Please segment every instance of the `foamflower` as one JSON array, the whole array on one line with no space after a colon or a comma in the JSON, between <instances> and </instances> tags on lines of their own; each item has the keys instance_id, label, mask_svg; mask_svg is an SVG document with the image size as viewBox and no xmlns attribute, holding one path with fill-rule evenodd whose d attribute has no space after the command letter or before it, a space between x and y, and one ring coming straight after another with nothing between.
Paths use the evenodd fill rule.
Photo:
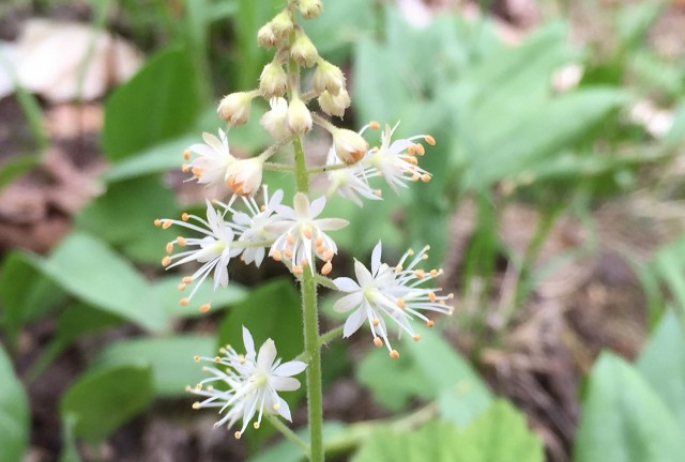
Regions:
<instances>
[{"instance_id":1,"label":"foamflower","mask_svg":"<svg viewBox=\"0 0 685 462\"><path fill-rule=\"evenodd\" d=\"M265 113L260 119L260 123L267 132L276 140L280 140L291 134L290 133L288 123L288 104L286 99L281 97L270 98L269 102L271 109Z\"/></svg>"},{"instance_id":2,"label":"foamflower","mask_svg":"<svg viewBox=\"0 0 685 462\"><path fill-rule=\"evenodd\" d=\"M395 323L400 331L405 331L415 340L419 340L420 336L416 334L411 324L414 319L420 319L431 328L435 322L429 319L423 312L436 312L451 315L453 310L445 301L453 298L453 294L445 295L437 295L439 288L418 286L437 278L442 272L438 270L425 271L417 268L417 264L426 258L427 246L416 255L410 250L405 253L397 266L393 267L381 262L382 245L380 241L373 250L370 271L360 262L356 260L354 265L356 280L345 277L337 278L333 281L338 290L348 293L335 303L334 310L343 313L351 312L344 326L343 336L348 337L357 331L367 321L374 338L374 344L379 347L385 344L389 351L391 358L395 359L399 357L397 350L392 349L388 336L387 321ZM411 261L404 268L403 264L411 257Z\"/></svg>"},{"instance_id":3,"label":"foamflower","mask_svg":"<svg viewBox=\"0 0 685 462\"><path fill-rule=\"evenodd\" d=\"M310 203L309 199L303 193L297 193L294 198L294 208L283 205L276 206L278 219L267 228L280 235L271 247L270 256L278 261L283 259L292 263L292 270L294 274L302 274L303 268L314 265L314 256L326 262L322 269L322 274L328 274L332 268L331 260L337 252L337 244L324 231L339 230L348 225L348 221L337 218L317 218L324 209L326 201L325 197L321 197Z\"/></svg>"},{"instance_id":4,"label":"foamflower","mask_svg":"<svg viewBox=\"0 0 685 462\"><path fill-rule=\"evenodd\" d=\"M387 124L381 135L381 146L371 151L363 160L365 165L376 168L380 176L382 176L394 191L398 192L398 186L405 187L407 181L429 181L431 177L430 173L419 167L417 157L425 154L425 148L414 140L425 140L430 145L435 145L435 140L430 135L417 135L409 138L392 141L392 136L400 123L391 129Z\"/></svg>"},{"instance_id":5,"label":"foamflower","mask_svg":"<svg viewBox=\"0 0 685 462\"><path fill-rule=\"evenodd\" d=\"M264 158L260 156L256 156L248 159L240 159L230 164L226 170L226 183L233 193L242 196L251 196L255 194L261 185L262 181Z\"/></svg>"},{"instance_id":6,"label":"foamflower","mask_svg":"<svg viewBox=\"0 0 685 462\"><path fill-rule=\"evenodd\" d=\"M167 244L167 251L168 255L163 258L162 265L168 269L187 263L195 261L203 264L192 276L183 277L178 289L184 292L188 285L194 285L193 289L187 297L182 298L180 302L182 306L187 306L201 285L211 274L214 281L214 291L220 286L226 287L229 281L228 270L229 261L241 253L243 249L235 245L234 240L235 234L231 227L224 221L223 216L216 211L208 200L206 212L207 219L184 213L181 220L177 220L164 218L155 220L155 225L166 229L174 225L200 233L203 237L192 238L180 236ZM210 309L210 304L203 304L199 310L204 312ZM176 245L182 248L189 248L177 253L172 253Z\"/></svg>"},{"instance_id":7,"label":"foamflower","mask_svg":"<svg viewBox=\"0 0 685 462\"><path fill-rule=\"evenodd\" d=\"M219 138L207 132L202 135L204 142L191 145L184 154L184 158L190 163L183 165L182 171L186 172L190 171L198 183L213 186L223 183L226 179L227 170L230 165L236 162L236 158L230 154L227 135L222 129L218 130ZM192 154L195 154L195 158L191 160Z\"/></svg>"},{"instance_id":8,"label":"foamflower","mask_svg":"<svg viewBox=\"0 0 685 462\"><path fill-rule=\"evenodd\" d=\"M326 175L330 183L327 195L329 196L335 193L361 207L364 206L360 196L370 200L381 200L381 191L371 188L367 180L371 177L377 176L376 170L358 163L354 165L339 169L333 169L327 172ZM334 146L331 146L327 158L326 165L334 167L344 165L339 160L336 154Z\"/></svg>"},{"instance_id":9,"label":"foamflower","mask_svg":"<svg viewBox=\"0 0 685 462\"><path fill-rule=\"evenodd\" d=\"M219 414L225 414L215 423L215 427L226 425L229 429L242 419L242 428L234 434L236 438L240 438L247 428L248 424L257 416L253 425L255 429L259 428L263 413L278 415L291 422L291 413L287 402L279 396L279 392L297 390L300 386L300 381L292 377L305 371L306 363L299 361L291 361L283 363L277 358L277 351L273 340L267 339L256 353L252 334L243 326L243 340L246 353L241 355L229 345L220 350L221 355L213 358L195 356L195 362L203 361L213 363L216 367L203 367L203 371L208 372L213 376L203 380L194 387L186 387L187 391L204 399L193 404L193 409L216 408Z\"/></svg>"},{"instance_id":10,"label":"foamflower","mask_svg":"<svg viewBox=\"0 0 685 462\"><path fill-rule=\"evenodd\" d=\"M266 186L263 191L263 203L261 207L254 198L241 198L248 212L237 211L233 206L237 196L233 196L227 204L216 202L219 207L232 214L230 225L239 236L238 242L245 246L240 259L247 264L255 263L258 268L263 261L267 249L274 240L276 236L266 228L277 220L275 213L276 208L281 204L284 195L282 190L277 190L270 198Z\"/></svg>"}]
</instances>

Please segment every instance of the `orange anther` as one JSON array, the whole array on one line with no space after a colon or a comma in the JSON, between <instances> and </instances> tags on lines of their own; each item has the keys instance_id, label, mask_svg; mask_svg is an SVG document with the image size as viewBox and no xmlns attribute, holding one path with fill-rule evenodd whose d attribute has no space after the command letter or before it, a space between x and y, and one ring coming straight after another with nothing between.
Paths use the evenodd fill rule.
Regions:
<instances>
[{"instance_id":1,"label":"orange anther","mask_svg":"<svg viewBox=\"0 0 685 462\"><path fill-rule=\"evenodd\" d=\"M397 360L400 356L397 350L392 350L389 355L391 359Z\"/></svg>"},{"instance_id":2,"label":"orange anther","mask_svg":"<svg viewBox=\"0 0 685 462\"><path fill-rule=\"evenodd\" d=\"M373 341L374 345L379 348L383 345L382 341L379 337L375 337Z\"/></svg>"},{"instance_id":3,"label":"orange anther","mask_svg":"<svg viewBox=\"0 0 685 462\"><path fill-rule=\"evenodd\" d=\"M430 145L435 145L436 143L435 139L431 136L430 135L426 135L424 138L426 142Z\"/></svg>"},{"instance_id":4,"label":"orange anther","mask_svg":"<svg viewBox=\"0 0 685 462\"><path fill-rule=\"evenodd\" d=\"M331 262L329 261L322 266L321 273L323 275L327 275L331 272L333 267Z\"/></svg>"}]
</instances>

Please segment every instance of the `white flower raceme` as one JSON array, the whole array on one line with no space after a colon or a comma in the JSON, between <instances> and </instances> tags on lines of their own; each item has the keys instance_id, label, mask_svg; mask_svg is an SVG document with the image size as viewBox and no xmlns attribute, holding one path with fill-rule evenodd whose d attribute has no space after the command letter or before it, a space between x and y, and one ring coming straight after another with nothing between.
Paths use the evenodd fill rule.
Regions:
<instances>
[{"instance_id":1,"label":"white flower raceme","mask_svg":"<svg viewBox=\"0 0 685 462\"><path fill-rule=\"evenodd\" d=\"M187 286L194 283L194 287L189 296L181 299L181 305L186 306L190 301L206 278L213 273L215 291L219 285L226 287L228 283L228 266L230 259L240 254L244 248L235 245L234 239L235 233L218 212L207 201L207 220L194 215L183 214L181 220L165 219L155 219L155 225L166 229L173 225L179 226L200 233L204 237L192 238L179 236L173 241L167 244L167 254L162 261L162 265L168 269L176 266L195 261L203 264L192 276L184 277L178 288L183 292ZM190 249L172 255L174 245ZM210 304L203 304L199 310L204 312L210 309Z\"/></svg>"},{"instance_id":2,"label":"white flower raceme","mask_svg":"<svg viewBox=\"0 0 685 462\"><path fill-rule=\"evenodd\" d=\"M391 267L381 261L382 244L379 242L372 252L370 272L360 261L355 261L355 270L356 280L344 277L333 280L338 290L349 293L335 303L334 308L337 312L345 313L353 310L345 323L343 337L349 337L368 321L374 340L374 344L380 348L384 342L390 352L391 359L399 358L399 353L391 347L388 337L387 320L395 322L400 330L408 333L415 341L420 339L413 329L410 323L414 318L422 319L430 328L435 323L422 312L431 311L451 315L454 308L447 306L446 301L453 298L453 294L445 295L437 295L438 288L428 288L418 287L423 283L434 279L442 273L438 270L425 271L416 268L417 264L426 258L427 247L414 257L407 266L403 267L406 260L414 254L411 250L406 252L396 267Z\"/></svg>"},{"instance_id":3,"label":"white flower raceme","mask_svg":"<svg viewBox=\"0 0 685 462\"><path fill-rule=\"evenodd\" d=\"M184 164L182 168L183 172L191 172L198 183L213 187L226 181L227 168L236 161L236 157L231 156L226 133L222 130L218 129L219 138L211 134L205 132L202 136L205 143L198 143L190 146L184 154L185 160L190 161L189 164ZM195 154L196 157L190 162L191 154Z\"/></svg>"},{"instance_id":4,"label":"white flower raceme","mask_svg":"<svg viewBox=\"0 0 685 462\"><path fill-rule=\"evenodd\" d=\"M288 104L286 99L281 97L270 98L270 105L271 109L264 114L260 119L260 123L269 134L276 140L280 140L290 135L288 123Z\"/></svg>"},{"instance_id":5,"label":"white flower raceme","mask_svg":"<svg viewBox=\"0 0 685 462\"><path fill-rule=\"evenodd\" d=\"M265 255L265 249L270 246L276 236L267 229L270 224L276 221L277 217L274 213L277 207L281 204L283 197L283 190L277 190L270 199L265 186L264 191L264 204L260 207L254 199L241 197L247 209L247 213L236 210L233 206L236 196L232 197L228 204L216 202L216 204L232 214L232 220L230 225L239 236L238 242L245 246L241 258L244 263L249 264L253 262L259 267Z\"/></svg>"},{"instance_id":6,"label":"white flower raceme","mask_svg":"<svg viewBox=\"0 0 685 462\"><path fill-rule=\"evenodd\" d=\"M272 246L269 255L277 261L284 259L292 262L292 271L296 274L301 274L304 267L311 266L313 271L315 256L326 262L321 270L323 274L328 274L332 268L331 260L337 252L336 243L323 231L338 230L348 225L348 221L337 218L323 218L317 219L325 207L326 199L322 196L311 203L303 193L297 193L294 198L294 208L282 205L275 207L278 219L266 228L279 235Z\"/></svg>"},{"instance_id":7,"label":"white flower raceme","mask_svg":"<svg viewBox=\"0 0 685 462\"><path fill-rule=\"evenodd\" d=\"M358 163L341 169L334 169L327 172L326 175L330 182L330 186L327 195L330 197L334 192L361 207L364 206L359 196L372 200L381 200L381 191L372 189L367 181L369 177L377 176L376 169ZM336 167L345 165L337 157L334 146L331 146L327 158L326 166Z\"/></svg>"},{"instance_id":8,"label":"white flower raceme","mask_svg":"<svg viewBox=\"0 0 685 462\"><path fill-rule=\"evenodd\" d=\"M194 387L186 387L187 391L205 398L193 404L193 409L218 408L219 414L226 413L223 417L215 423L215 427L226 424L229 428L242 418L242 429L235 432L235 437L239 439L245 431L250 421L257 415L257 419L253 426L258 429L264 413L281 416L291 422L291 415L288 403L277 394L280 392L297 390L301 383L293 377L306 369L306 363L299 361L292 361L281 363L280 359L276 359L277 351L273 340L269 339L263 343L257 354L255 350L254 341L249 331L243 326L243 340L246 354L239 354L230 346L220 349L221 355L213 358L195 356L195 362L204 361L213 363L217 367L203 367L203 371L211 373L212 377L203 380Z\"/></svg>"},{"instance_id":9,"label":"white flower raceme","mask_svg":"<svg viewBox=\"0 0 685 462\"><path fill-rule=\"evenodd\" d=\"M247 159L240 159L230 164L226 170L226 183L235 194L242 196L253 196L261 185L262 179L263 165L265 160L261 155Z\"/></svg>"},{"instance_id":10,"label":"white flower raceme","mask_svg":"<svg viewBox=\"0 0 685 462\"><path fill-rule=\"evenodd\" d=\"M428 172L418 166L417 155L422 156L425 152L425 148L420 144L413 141L421 139L431 145L435 145L435 140L430 135L417 135L406 139L390 140L399 123L391 129L388 124L381 136L381 146L371 151L363 160L364 164L378 169L379 173L396 193L398 186L406 187L406 182L421 180L425 182L429 181L431 176Z\"/></svg>"}]
</instances>

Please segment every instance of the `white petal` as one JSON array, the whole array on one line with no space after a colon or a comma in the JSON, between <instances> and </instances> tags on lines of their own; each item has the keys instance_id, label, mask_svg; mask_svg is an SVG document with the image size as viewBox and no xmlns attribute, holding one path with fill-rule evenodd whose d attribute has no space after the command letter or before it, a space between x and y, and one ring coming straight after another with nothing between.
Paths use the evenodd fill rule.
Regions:
<instances>
[{"instance_id":1,"label":"white petal","mask_svg":"<svg viewBox=\"0 0 685 462\"><path fill-rule=\"evenodd\" d=\"M326 218L320 219L315 221L316 225L323 231L336 230L341 229L348 226L349 222L346 220L338 218Z\"/></svg>"},{"instance_id":2,"label":"white petal","mask_svg":"<svg viewBox=\"0 0 685 462\"><path fill-rule=\"evenodd\" d=\"M296 375L304 371L307 366L306 362L298 361L289 361L277 367L273 372L273 374L281 376L289 376Z\"/></svg>"},{"instance_id":3,"label":"white petal","mask_svg":"<svg viewBox=\"0 0 685 462\"><path fill-rule=\"evenodd\" d=\"M307 196L302 193L297 192L294 198L294 210L298 218L299 217L303 217L308 218L309 216L310 205Z\"/></svg>"},{"instance_id":4,"label":"white petal","mask_svg":"<svg viewBox=\"0 0 685 462\"><path fill-rule=\"evenodd\" d=\"M382 245L380 240L372 252L371 263L372 274L376 277L381 261Z\"/></svg>"},{"instance_id":5,"label":"white petal","mask_svg":"<svg viewBox=\"0 0 685 462\"><path fill-rule=\"evenodd\" d=\"M293 391L299 389L301 385L299 380L289 377L272 376L268 379L270 383L276 391Z\"/></svg>"},{"instance_id":6,"label":"white petal","mask_svg":"<svg viewBox=\"0 0 685 462\"><path fill-rule=\"evenodd\" d=\"M343 337L346 338L350 336L358 330L363 324L367 317L366 312L363 308L360 308L349 316L344 326Z\"/></svg>"},{"instance_id":7,"label":"white petal","mask_svg":"<svg viewBox=\"0 0 685 462\"><path fill-rule=\"evenodd\" d=\"M368 270L362 263L355 259L354 268L356 277L359 284L362 288L364 288L372 284L373 284L374 279L372 275Z\"/></svg>"},{"instance_id":8,"label":"white petal","mask_svg":"<svg viewBox=\"0 0 685 462\"><path fill-rule=\"evenodd\" d=\"M246 356L254 358L255 354L254 340L251 334L247 328L244 326L242 327L243 341L244 345L246 349Z\"/></svg>"},{"instance_id":9,"label":"white petal","mask_svg":"<svg viewBox=\"0 0 685 462\"><path fill-rule=\"evenodd\" d=\"M290 409L286 401L279 397L278 398L279 403L278 401L279 408L278 413L285 419L291 422L292 422L291 414Z\"/></svg>"},{"instance_id":10,"label":"white petal","mask_svg":"<svg viewBox=\"0 0 685 462\"><path fill-rule=\"evenodd\" d=\"M353 279L346 277L339 277L332 281L338 290L345 292L352 292L360 290L361 287Z\"/></svg>"},{"instance_id":11,"label":"white petal","mask_svg":"<svg viewBox=\"0 0 685 462\"><path fill-rule=\"evenodd\" d=\"M310 209L310 213L312 218L316 218L323 210L325 206L326 202L326 200L325 196L323 196L318 198L311 203Z\"/></svg>"},{"instance_id":12,"label":"white petal","mask_svg":"<svg viewBox=\"0 0 685 462\"><path fill-rule=\"evenodd\" d=\"M347 312L352 309L356 307L361 303L363 296L362 291L356 291L341 298L335 303L333 308L336 312L343 313Z\"/></svg>"},{"instance_id":13,"label":"white petal","mask_svg":"<svg viewBox=\"0 0 685 462\"><path fill-rule=\"evenodd\" d=\"M268 372L271 368L276 357L277 351L274 343L272 339L267 339L261 347L258 354L257 365Z\"/></svg>"},{"instance_id":14,"label":"white petal","mask_svg":"<svg viewBox=\"0 0 685 462\"><path fill-rule=\"evenodd\" d=\"M278 189L275 193L274 193L269 201L268 206L269 210L274 210L275 206L279 205L282 201L284 194L283 190Z\"/></svg>"}]
</instances>

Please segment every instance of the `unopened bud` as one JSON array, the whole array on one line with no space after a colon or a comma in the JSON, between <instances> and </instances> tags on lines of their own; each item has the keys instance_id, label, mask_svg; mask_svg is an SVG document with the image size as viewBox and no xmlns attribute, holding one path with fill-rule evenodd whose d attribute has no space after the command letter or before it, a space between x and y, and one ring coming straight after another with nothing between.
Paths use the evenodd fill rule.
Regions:
<instances>
[{"instance_id":1,"label":"unopened bud","mask_svg":"<svg viewBox=\"0 0 685 462\"><path fill-rule=\"evenodd\" d=\"M329 115L334 116L343 117L346 109L350 106L351 102L348 92L343 87L337 96L332 95L328 91L324 91L318 98L319 105L322 110Z\"/></svg>"},{"instance_id":2,"label":"unopened bud","mask_svg":"<svg viewBox=\"0 0 685 462\"><path fill-rule=\"evenodd\" d=\"M286 73L280 64L272 63L266 64L260 76L260 82L259 89L262 96L267 99L276 96L283 96L287 90L288 82L288 78Z\"/></svg>"},{"instance_id":3,"label":"unopened bud","mask_svg":"<svg viewBox=\"0 0 685 462\"><path fill-rule=\"evenodd\" d=\"M313 44L309 38L301 28L296 29L296 37L292 45L290 52L290 57L299 64L307 67L311 67L319 60L319 56L315 46Z\"/></svg>"},{"instance_id":4,"label":"unopened bud","mask_svg":"<svg viewBox=\"0 0 685 462\"><path fill-rule=\"evenodd\" d=\"M251 92L237 92L225 96L221 101L218 107L217 112L221 118L225 120L232 126L236 126L245 124L249 118L251 107L251 102L254 96Z\"/></svg>"},{"instance_id":5,"label":"unopened bud","mask_svg":"<svg viewBox=\"0 0 685 462\"><path fill-rule=\"evenodd\" d=\"M288 110L288 126L292 133L300 135L307 133L311 128L313 123L311 114L302 100L297 97L290 102Z\"/></svg>"},{"instance_id":6,"label":"unopened bud","mask_svg":"<svg viewBox=\"0 0 685 462\"><path fill-rule=\"evenodd\" d=\"M345 78L340 68L324 60L320 60L317 65L317 67L313 77L313 87L316 93L320 95L325 91L328 91L331 95L335 96L339 95L340 91L345 87Z\"/></svg>"},{"instance_id":7,"label":"unopened bud","mask_svg":"<svg viewBox=\"0 0 685 462\"><path fill-rule=\"evenodd\" d=\"M362 159L368 150L368 143L359 133L346 129L337 129L333 134L334 147L337 157L344 163L349 165L357 163L358 161Z\"/></svg>"},{"instance_id":8,"label":"unopened bud","mask_svg":"<svg viewBox=\"0 0 685 462\"><path fill-rule=\"evenodd\" d=\"M320 0L299 0L298 7L300 12L305 19L312 19L317 17L321 14L322 8L322 4Z\"/></svg>"},{"instance_id":9,"label":"unopened bud","mask_svg":"<svg viewBox=\"0 0 685 462\"><path fill-rule=\"evenodd\" d=\"M278 14L274 17L270 24L273 32L277 40L281 40L287 37L293 30L294 26L289 14L285 9Z\"/></svg>"},{"instance_id":10,"label":"unopened bud","mask_svg":"<svg viewBox=\"0 0 685 462\"><path fill-rule=\"evenodd\" d=\"M226 175L226 183L234 193L243 196L252 196L260 186L262 181L262 173L264 160L260 157L254 157L252 158L239 160L233 163L227 168Z\"/></svg>"},{"instance_id":11,"label":"unopened bud","mask_svg":"<svg viewBox=\"0 0 685 462\"><path fill-rule=\"evenodd\" d=\"M284 97L274 97L270 101L271 110L266 112L260 119L260 123L267 132L276 140L281 140L290 134L288 123L288 104Z\"/></svg>"},{"instance_id":12,"label":"unopened bud","mask_svg":"<svg viewBox=\"0 0 685 462\"><path fill-rule=\"evenodd\" d=\"M272 47L276 44L276 37L271 22L270 22L260 28L257 35L257 40L260 46L267 48Z\"/></svg>"}]
</instances>

